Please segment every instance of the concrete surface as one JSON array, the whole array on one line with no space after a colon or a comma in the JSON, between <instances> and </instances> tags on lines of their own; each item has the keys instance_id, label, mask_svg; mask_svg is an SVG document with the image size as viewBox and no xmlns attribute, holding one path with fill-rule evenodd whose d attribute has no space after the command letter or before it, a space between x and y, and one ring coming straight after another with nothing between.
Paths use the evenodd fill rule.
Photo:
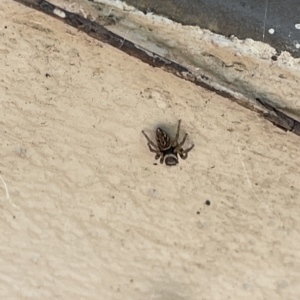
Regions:
<instances>
[{"instance_id":1,"label":"concrete surface","mask_svg":"<svg viewBox=\"0 0 300 300\"><path fill-rule=\"evenodd\" d=\"M283 132L251 112L219 96L157 69L148 66L116 49L96 41L52 18L11 1L4 0L0 4L0 70L1 117L0 220L0 299L139 299L190 300L219 299L298 299L300 292L299 280L300 253L299 198L299 137ZM188 145L194 142L195 146L188 159L175 168L155 164L141 133L142 129L152 136L156 126L162 123L174 134L178 119L182 119L182 130L189 133Z\"/></svg>"},{"instance_id":2,"label":"concrete surface","mask_svg":"<svg viewBox=\"0 0 300 300\"><path fill-rule=\"evenodd\" d=\"M214 33L206 29L202 29L197 26L185 26L154 14L150 13L145 14L135 8L120 1L102 0L95 0L96 2L81 0L70 3L64 0L53 1L51 5L45 4L53 16L53 4L65 10L76 14L69 21L65 19L67 23L74 23L76 28L81 31L81 24L87 24L87 34L93 20L105 27L99 32L110 30L107 35L118 35L117 40L114 44L116 48L126 52L127 43L133 43L132 47L138 49L144 48L144 54L153 52L154 56L161 55L163 62L167 59L177 63L183 69L187 69L192 78L196 78L197 83L235 99L239 103L246 107L269 114L272 120L279 114L286 118L276 123L288 130L298 132L292 124L300 124L300 113L299 103L300 59L295 59L286 51L278 55L275 49L266 43L256 42L249 38L242 40L232 37L228 38ZM38 7L37 0L16 0L20 2L33 3ZM107 41L105 33L100 40ZM77 17L82 19L78 24ZM181 78L185 78L185 74L181 74ZM272 107L271 111L266 107Z\"/></svg>"},{"instance_id":3,"label":"concrete surface","mask_svg":"<svg viewBox=\"0 0 300 300\"><path fill-rule=\"evenodd\" d=\"M299 16L300 4L298 0L275 1L247 0L187 0L183 1L179 0L163 0L159 1L143 0L127 0L126 3L132 5L145 12L153 12L157 14L163 15L179 23L186 25L196 25L227 37L233 35L241 39L251 38L257 41L265 42L276 48L278 52L285 51L289 51L295 57L300 57L300 21Z\"/></svg>"}]
</instances>

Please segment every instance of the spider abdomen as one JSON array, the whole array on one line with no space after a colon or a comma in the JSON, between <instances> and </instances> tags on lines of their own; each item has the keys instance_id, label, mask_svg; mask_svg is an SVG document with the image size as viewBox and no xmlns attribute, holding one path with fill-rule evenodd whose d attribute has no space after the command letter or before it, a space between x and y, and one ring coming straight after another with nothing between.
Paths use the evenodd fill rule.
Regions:
<instances>
[{"instance_id":1,"label":"spider abdomen","mask_svg":"<svg viewBox=\"0 0 300 300\"><path fill-rule=\"evenodd\" d=\"M170 146L168 149L162 151L164 159L166 165L171 166L178 164L178 155L175 150L175 147Z\"/></svg>"}]
</instances>

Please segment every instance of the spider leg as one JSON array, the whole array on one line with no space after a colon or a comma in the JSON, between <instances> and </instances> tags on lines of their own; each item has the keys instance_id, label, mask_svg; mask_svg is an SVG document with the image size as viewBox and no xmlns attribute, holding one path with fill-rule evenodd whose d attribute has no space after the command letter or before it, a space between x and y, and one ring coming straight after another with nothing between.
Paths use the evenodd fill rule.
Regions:
<instances>
[{"instance_id":1,"label":"spider leg","mask_svg":"<svg viewBox=\"0 0 300 300\"><path fill-rule=\"evenodd\" d=\"M157 160L163 155L161 153L157 153L155 157L155 160Z\"/></svg>"},{"instance_id":2,"label":"spider leg","mask_svg":"<svg viewBox=\"0 0 300 300\"><path fill-rule=\"evenodd\" d=\"M179 120L178 123L177 131L175 139L176 143L178 141L180 129L181 120Z\"/></svg>"},{"instance_id":3,"label":"spider leg","mask_svg":"<svg viewBox=\"0 0 300 300\"><path fill-rule=\"evenodd\" d=\"M162 153L158 150L152 148L150 143L147 144L150 151L156 153L155 160L158 160L162 155Z\"/></svg>"},{"instance_id":4,"label":"spider leg","mask_svg":"<svg viewBox=\"0 0 300 300\"><path fill-rule=\"evenodd\" d=\"M186 133L183 139L180 143L177 144L177 148L178 147L184 146L183 145L185 142L188 135L187 133Z\"/></svg>"},{"instance_id":5,"label":"spider leg","mask_svg":"<svg viewBox=\"0 0 300 300\"><path fill-rule=\"evenodd\" d=\"M182 159L186 159L188 156L188 152L192 150L194 146L195 145L193 145L188 148L184 150L183 150L182 146L183 146L187 138L188 134L186 133L184 137L180 143L178 143L179 136L180 130L180 128L181 120L178 121L178 126L176 136L173 145L174 148L175 146L175 152L178 153L181 158Z\"/></svg>"},{"instance_id":6,"label":"spider leg","mask_svg":"<svg viewBox=\"0 0 300 300\"><path fill-rule=\"evenodd\" d=\"M151 152L158 153L156 154L160 153L160 151L156 149L153 149L151 144L149 143L147 143L147 145L150 151Z\"/></svg>"},{"instance_id":7,"label":"spider leg","mask_svg":"<svg viewBox=\"0 0 300 300\"><path fill-rule=\"evenodd\" d=\"M150 151L156 153L155 160L158 160L162 155L162 153L158 150L152 148L150 143L147 143L148 147Z\"/></svg>"},{"instance_id":8,"label":"spider leg","mask_svg":"<svg viewBox=\"0 0 300 300\"><path fill-rule=\"evenodd\" d=\"M163 164L164 162L164 156L163 154L160 160L160 163Z\"/></svg>"},{"instance_id":9,"label":"spider leg","mask_svg":"<svg viewBox=\"0 0 300 300\"><path fill-rule=\"evenodd\" d=\"M156 150L157 153L159 150L158 146L148 137L144 131L142 131L143 135L144 135L148 142L148 146L151 152L155 152L151 150L150 145L152 145Z\"/></svg>"},{"instance_id":10,"label":"spider leg","mask_svg":"<svg viewBox=\"0 0 300 300\"><path fill-rule=\"evenodd\" d=\"M148 149L149 147L150 152L152 152L156 153L155 160L159 159L162 155L163 154L159 151L161 150L157 150L152 148L150 143L147 143Z\"/></svg>"},{"instance_id":11,"label":"spider leg","mask_svg":"<svg viewBox=\"0 0 300 300\"><path fill-rule=\"evenodd\" d=\"M181 159L185 160L188 156L186 152L185 154L183 153L178 154L180 155Z\"/></svg>"},{"instance_id":12,"label":"spider leg","mask_svg":"<svg viewBox=\"0 0 300 300\"><path fill-rule=\"evenodd\" d=\"M191 151L194 147L194 143L192 146L184 150L182 148L178 150L180 151L177 150L179 155L181 158L182 159L186 159L188 156L188 152Z\"/></svg>"},{"instance_id":13,"label":"spider leg","mask_svg":"<svg viewBox=\"0 0 300 300\"><path fill-rule=\"evenodd\" d=\"M151 152L156 153L155 159L157 160L158 159L162 156L162 154L157 145L152 141L150 139L145 133L146 132L142 131L143 134L146 138L148 142L147 145L150 151Z\"/></svg>"}]
</instances>

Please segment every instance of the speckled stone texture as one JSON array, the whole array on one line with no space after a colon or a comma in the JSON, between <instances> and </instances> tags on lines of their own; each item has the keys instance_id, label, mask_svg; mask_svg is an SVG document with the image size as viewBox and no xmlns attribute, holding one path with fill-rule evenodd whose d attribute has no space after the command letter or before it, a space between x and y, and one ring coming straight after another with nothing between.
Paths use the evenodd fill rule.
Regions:
<instances>
[{"instance_id":1,"label":"speckled stone texture","mask_svg":"<svg viewBox=\"0 0 300 300\"><path fill-rule=\"evenodd\" d=\"M48 16L12 1L3 0L0 4L0 85L1 104L0 117L0 299L19 300L59 299L102 300L172 300L247 299L298 300L300 292L300 255L299 156L300 140L296 135L284 133L254 113L228 100L156 68L151 67ZM145 130L152 137L157 124L164 124L174 136L178 119L182 119L182 134L189 133L187 145L196 144L187 159L174 168L154 164L154 156L149 151L141 130Z\"/></svg>"}]
</instances>

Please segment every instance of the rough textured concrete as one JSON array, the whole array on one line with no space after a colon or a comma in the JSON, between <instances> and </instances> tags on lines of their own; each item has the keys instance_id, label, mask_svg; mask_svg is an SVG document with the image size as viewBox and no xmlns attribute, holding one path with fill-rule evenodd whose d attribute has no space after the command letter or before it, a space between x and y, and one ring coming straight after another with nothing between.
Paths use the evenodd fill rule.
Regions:
<instances>
[{"instance_id":1,"label":"rough textured concrete","mask_svg":"<svg viewBox=\"0 0 300 300\"><path fill-rule=\"evenodd\" d=\"M191 26L183 26L168 19L158 17L150 13L146 15L126 5L109 1L94 0L98 2L88 7L85 1L78 1L76 6L65 3L65 8L79 11L79 7L85 7L89 15L96 19L99 15L113 22L107 23L106 28L148 49L177 62L186 67L207 84L217 89L228 92L246 103L257 105L257 98L274 106L300 121L300 104L299 100L300 88L299 84L300 78L300 60L292 57L287 51L278 56L275 49L265 43L252 41L252 39L240 40L236 38L228 38Z\"/></svg>"},{"instance_id":2,"label":"rough textured concrete","mask_svg":"<svg viewBox=\"0 0 300 300\"><path fill-rule=\"evenodd\" d=\"M240 299L298 300L300 292L299 281L300 252L299 199L299 138L291 134L286 134L251 112L215 94L140 62L116 49L96 41L61 22L11 1L1 1L0 6L0 89L1 98L0 239L0 299L118 299L122 300L157 299L171 300ZM177 121L182 118L182 131L190 134L186 145L196 144L188 159L175 168L152 164L154 160L141 133L142 129L152 136L156 125L163 123L173 135ZM209 198L211 206L204 204Z\"/></svg>"},{"instance_id":3,"label":"rough textured concrete","mask_svg":"<svg viewBox=\"0 0 300 300\"><path fill-rule=\"evenodd\" d=\"M225 93L246 107L265 112L269 114L268 118L288 130L299 132L297 125L300 119L299 98L299 86L300 76L299 72L300 60L292 58L289 52L284 52L278 55L275 49L265 43L255 42L251 39L239 40L235 37L228 38L211 32L207 30L202 30L197 26L185 26L150 13L144 14L133 7L127 6L123 1L95 0L97 3L80 0L71 3L61 0L57 1L53 0L52 3L76 14L70 23L75 23L77 28L86 27L88 33L90 29L90 18L105 27L100 32L110 31L110 37L114 34L120 35L112 44L121 50L125 50L127 43L125 39L136 49L143 47L145 52L149 51L180 64L183 69L188 69L193 78L197 79L197 84L208 87L221 93ZM279 116L285 116L284 120L275 121ZM33 0L27 1L22 2L46 2ZM104 38L100 39L105 41L107 38L104 32ZM82 19L78 24L78 17ZM270 110L266 107L274 107Z\"/></svg>"},{"instance_id":4,"label":"rough textured concrete","mask_svg":"<svg viewBox=\"0 0 300 300\"><path fill-rule=\"evenodd\" d=\"M300 57L300 23L299 16L300 4L298 0L275 1L247 0L188 0L184 1L178 0L163 0L159 1L143 0L127 0L126 3L130 4L145 12L154 12L165 16L179 23L187 25L198 25L202 28L206 28L216 33L226 36L234 35L241 39L250 38L268 43L279 51L288 51L296 57Z\"/></svg>"}]
</instances>

